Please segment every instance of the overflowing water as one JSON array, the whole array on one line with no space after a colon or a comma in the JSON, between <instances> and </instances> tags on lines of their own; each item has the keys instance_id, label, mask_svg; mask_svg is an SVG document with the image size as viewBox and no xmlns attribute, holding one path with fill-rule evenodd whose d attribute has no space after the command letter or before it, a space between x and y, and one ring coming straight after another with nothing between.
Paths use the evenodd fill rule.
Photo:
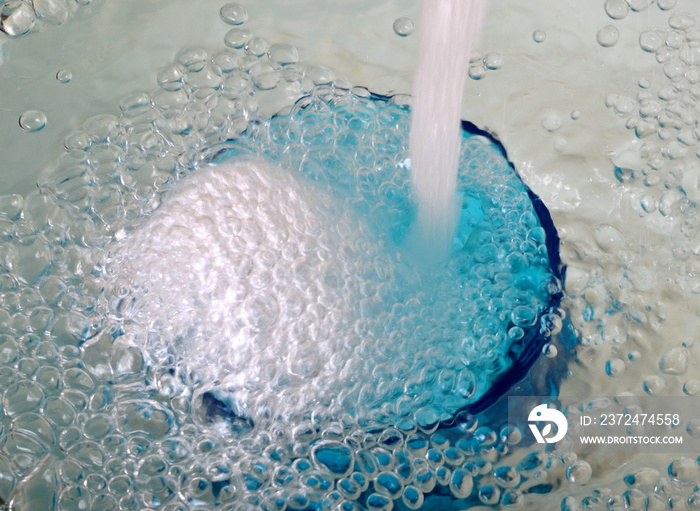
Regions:
<instances>
[{"instance_id":1,"label":"overflowing water","mask_svg":"<svg viewBox=\"0 0 700 511\"><path fill-rule=\"evenodd\" d=\"M445 260L452 250L452 239L457 226L460 197L456 196L460 138L460 120L464 85L469 67L472 46L483 14L483 4L481 0L439 0L423 2L421 13L421 47L413 89L412 118L410 141L411 174L418 201L418 209L415 233L417 246L431 248L422 250L422 256L434 262Z\"/></svg>"}]
</instances>

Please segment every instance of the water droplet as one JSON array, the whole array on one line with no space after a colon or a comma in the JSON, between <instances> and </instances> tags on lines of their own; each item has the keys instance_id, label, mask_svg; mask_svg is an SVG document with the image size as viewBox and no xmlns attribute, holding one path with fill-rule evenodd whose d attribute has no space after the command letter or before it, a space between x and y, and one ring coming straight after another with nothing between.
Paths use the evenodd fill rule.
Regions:
<instances>
[{"instance_id":1,"label":"water droplet","mask_svg":"<svg viewBox=\"0 0 700 511\"><path fill-rule=\"evenodd\" d=\"M604 8L606 12L611 19L618 20L624 19L628 14L630 9L628 3L624 0L606 0Z\"/></svg>"},{"instance_id":2,"label":"water droplet","mask_svg":"<svg viewBox=\"0 0 700 511\"><path fill-rule=\"evenodd\" d=\"M571 112L571 119L573 120L577 120L580 118L581 114L582 113L578 110L575 110Z\"/></svg>"},{"instance_id":3,"label":"water droplet","mask_svg":"<svg viewBox=\"0 0 700 511\"><path fill-rule=\"evenodd\" d=\"M56 79L61 83L67 83L71 81L72 77L72 73L67 70L63 69L58 71L56 75Z\"/></svg>"},{"instance_id":4,"label":"water droplet","mask_svg":"<svg viewBox=\"0 0 700 511\"><path fill-rule=\"evenodd\" d=\"M39 131L45 127L47 120L46 116L43 112L35 110L29 110L22 113L19 119L19 124L22 129L27 132L34 132Z\"/></svg>"},{"instance_id":5,"label":"water droplet","mask_svg":"<svg viewBox=\"0 0 700 511\"><path fill-rule=\"evenodd\" d=\"M414 23L411 19L404 17L400 17L394 21L393 28L394 32L398 35L402 37L408 36L412 34L415 27Z\"/></svg>"},{"instance_id":6,"label":"water droplet","mask_svg":"<svg viewBox=\"0 0 700 511\"><path fill-rule=\"evenodd\" d=\"M247 20L248 16L247 12L241 5L234 3L228 3L221 7L220 12L220 16L223 21L228 24L233 25L239 25L243 23Z\"/></svg>"},{"instance_id":7,"label":"water droplet","mask_svg":"<svg viewBox=\"0 0 700 511\"><path fill-rule=\"evenodd\" d=\"M611 25L608 25L601 28L598 32L596 37L598 44L605 48L614 46L617 42L619 38L619 33L617 28Z\"/></svg>"},{"instance_id":8,"label":"water droplet","mask_svg":"<svg viewBox=\"0 0 700 511\"><path fill-rule=\"evenodd\" d=\"M503 64L503 58L501 54L492 52L485 55L483 59L483 64L489 69L493 70L500 69Z\"/></svg>"},{"instance_id":9,"label":"water droplet","mask_svg":"<svg viewBox=\"0 0 700 511\"><path fill-rule=\"evenodd\" d=\"M663 44L663 39L656 31L649 30L641 34L639 38L639 44L641 48L645 51L650 52L654 52L658 50Z\"/></svg>"},{"instance_id":10,"label":"water droplet","mask_svg":"<svg viewBox=\"0 0 700 511\"><path fill-rule=\"evenodd\" d=\"M537 43L541 43L545 41L546 37L546 32L542 30L538 29L533 32L532 36L533 40Z\"/></svg>"},{"instance_id":11,"label":"water droplet","mask_svg":"<svg viewBox=\"0 0 700 511\"><path fill-rule=\"evenodd\" d=\"M684 457L682 457L673 461L668 468L668 473L671 477L679 482L684 486L691 486L697 484L698 480L700 480L700 464L696 461L692 459Z\"/></svg>"}]
</instances>

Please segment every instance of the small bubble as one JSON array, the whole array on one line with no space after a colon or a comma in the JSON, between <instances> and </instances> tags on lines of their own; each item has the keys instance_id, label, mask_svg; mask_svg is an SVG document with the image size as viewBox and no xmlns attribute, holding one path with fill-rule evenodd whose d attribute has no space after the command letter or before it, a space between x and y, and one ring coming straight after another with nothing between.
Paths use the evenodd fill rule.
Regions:
<instances>
[{"instance_id":1,"label":"small bubble","mask_svg":"<svg viewBox=\"0 0 700 511\"><path fill-rule=\"evenodd\" d=\"M582 113L578 110L575 110L571 112L571 119L573 120L577 120L580 118L581 114Z\"/></svg>"},{"instance_id":2,"label":"small bubble","mask_svg":"<svg viewBox=\"0 0 700 511\"><path fill-rule=\"evenodd\" d=\"M660 35L654 31L650 30L641 34L639 38L639 44L642 49L647 52L654 52L658 50L662 45L664 41Z\"/></svg>"},{"instance_id":3,"label":"small bubble","mask_svg":"<svg viewBox=\"0 0 700 511\"><path fill-rule=\"evenodd\" d=\"M606 0L604 8L606 12L611 19L618 20L624 19L629 13L630 8L628 4L625 0Z\"/></svg>"},{"instance_id":4,"label":"small bubble","mask_svg":"<svg viewBox=\"0 0 700 511\"><path fill-rule=\"evenodd\" d=\"M556 113L552 113L545 116L542 120L541 124L544 129L550 132L555 131L561 127L561 119Z\"/></svg>"},{"instance_id":5,"label":"small bubble","mask_svg":"<svg viewBox=\"0 0 700 511\"><path fill-rule=\"evenodd\" d=\"M641 353L636 350L632 350L634 351L630 351L627 357L632 363L641 359Z\"/></svg>"},{"instance_id":6,"label":"small bubble","mask_svg":"<svg viewBox=\"0 0 700 511\"><path fill-rule=\"evenodd\" d=\"M566 476L569 481L574 484L584 485L589 481L592 475L592 469L590 465L585 461L580 461L568 468L566 472Z\"/></svg>"},{"instance_id":7,"label":"small bubble","mask_svg":"<svg viewBox=\"0 0 700 511\"><path fill-rule=\"evenodd\" d=\"M406 37L412 34L415 27L414 23L411 19L404 17L400 17L394 21L393 25L393 29L396 34L402 37Z\"/></svg>"},{"instance_id":8,"label":"small bubble","mask_svg":"<svg viewBox=\"0 0 700 511\"><path fill-rule=\"evenodd\" d=\"M660 376L656 375L652 375L644 379L643 384L643 388L646 393L653 396L659 396L666 386L666 381Z\"/></svg>"},{"instance_id":9,"label":"small bubble","mask_svg":"<svg viewBox=\"0 0 700 511\"><path fill-rule=\"evenodd\" d=\"M658 0L657 3L659 9L664 10L669 10L673 9L676 5L677 4L677 0Z\"/></svg>"},{"instance_id":10,"label":"small bubble","mask_svg":"<svg viewBox=\"0 0 700 511\"><path fill-rule=\"evenodd\" d=\"M67 83L71 81L72 77L72 73L67 70L63 69L58 71L56 75L56 79L61 83Z\"/></svg>"},{"instance_id":11,"label":"small bubble","mask_svg":"<svg viewBox=\"0 0 700 511\"><path fill-rule=\"evenodd\" d=\"M503 57L498 53L492 53L485 54L483 61L484 65L489 69L493 70L500 69L503 64Z\"/></svg>"},{"instance_id":12,"label":"small bubble","mask_svg":"<svg viewBox=\"0 0 700 511\"><path fill-rule=\"evenodd\" d=\"M532 36L533 40L537 43L541 43L545 41L546 37L546 32L542 30L538 29L533 32Z\"/></svg>"},{"instance_id":13,"label":"small bubble","mask_svg":"<svg viewBox=\"0 0 700 511\"><path fill-rule=\"evenodd\" d=\"M543 346L542 351L543 355L548 358L554 358L556 357L558 353L558 349L553 345L548 343Z\"/></svg>"},{"instance_id":14,"label":"small bubble","mask_svg":"<svg viewBox=\"0 0 700 511\"><path fill-rule=\"evenodd\" d=\"M685 30L694 26L695 24L695 18L690 14L686 13L682 13L671 16L668 23L671 28L676 29Z\"/></svg>"},{"instance_id":15,"label":"small bubble","mask_svg":"<svg viewBox=\"0 0 700 511\"><path fill-rule=\"evenodd\" d=\"M683 387L683 391L686 395L693 396L700 396L700 380L694 379L690 379L684 383Z\"/></svg>"},{"instance_id":16,"label":"small bubble","mask_svg":"<svg viewBox=\"0 0 700 511\"><path fill-rule=\"evenodd\" d=\"M220 12L220 16L223 21L228 24L233 25L239 25L243 23L247 20L248 16L247 12L241 5L234 3L228 3L221 7Z\"/></svg>"},{"instance_id":17,"label":"small bubble","mask_svg":"<svg viewBox=\"0 0 700 511\"><path fill-rule=\"evenodd\" d=\"M480 80L486 75L487 71L486 67L483 64L479 63L478 64L474 64L469 67L468 73L469 77L475 80Z\"/></svg>"},{"instance_id":18,"label":"small bubble","mask_svg":"<svg viewBox=\"0 0 700 511\"><path fill-rule=\"evenodd\" d=\"M625 369L625 363L621 359L617 358L613 358L607 361L605 370L608 375L612 377L617 377L624 373Z\"/></svg>"},{"instance_id":19,"label":"small bubble","mask_svg":"<svg viewBox=\"0 0 700 511\"><path fill-rule=\"evenodd\" d=\"M242 48L254 37L252 32L250 30L238 28L235 28L230 30L225 34L224 39L225 44L231 48L240 49Z\"/></svg>"},{"instance_id":20,"label":"small bubble","mask_svg":"<svg viewBox=\"0 0 700 511\"><path fill-rule=\"evenodd\" d=\"M638 12L647 9L651 4L654 0L626 0L630 7L632 11Z\"/></svg>"},{"instance_id":21,"label":"small bubble","mask_svg":"<svg viewBox=\"0 0 700 511\"><path fill-rule=\"evenodd\" d=\"M689 363L688 358L688 351L684 348L673 348L666 353L659 362L660 371L666 374L679 375L683 374L686 372Z\"/></svg>"},{"instance_id":22,"label":"small bubble","mask_svg":"<svg viewBox=\"0 0 700 511\"><path fill-rule=\"evenodd\" d=\"M619 38L619 33L616 27L608 25L601 28L598 32L596 37L598 44L605 48L614 46L617 42Z\"/></svg>"},{"instance_id":23,"label":"small bubble","mask_svg":"<svg viewBox=\"0 0 700 511\"><path fill-rule=\"evenodd\" d=\"M34 132L42 130L45 127L47 120L46 116L43 112L35 110L28 110L21 114L19 118L19 124L22 129L27 132Z\"/></svg>"}]
</instances>

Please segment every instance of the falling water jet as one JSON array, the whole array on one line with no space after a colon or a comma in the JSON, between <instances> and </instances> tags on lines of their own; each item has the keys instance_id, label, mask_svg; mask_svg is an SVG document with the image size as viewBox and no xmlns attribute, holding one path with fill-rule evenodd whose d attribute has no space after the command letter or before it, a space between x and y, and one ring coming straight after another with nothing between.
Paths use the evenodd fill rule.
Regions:
<instances>
[{"instance_id":1,"label":"falling water jet","mask_svg":"<svg viewBox=\"0 0 700 511\"><path fill-rule=\"evenodd\" d=\"M428 247L418 249L420 258L429 263L444 261L452 251L452 238L456 230L460 200L456 195L458 166L461 142L460 115L464 85L469 63L470 51L483 15L483 0L425 0L422 5L421 18L421 49L414 84L409 150L411 161L411 176L418 203L418 213L413 235L415 247Z\"/></svg>"}]
</instances>

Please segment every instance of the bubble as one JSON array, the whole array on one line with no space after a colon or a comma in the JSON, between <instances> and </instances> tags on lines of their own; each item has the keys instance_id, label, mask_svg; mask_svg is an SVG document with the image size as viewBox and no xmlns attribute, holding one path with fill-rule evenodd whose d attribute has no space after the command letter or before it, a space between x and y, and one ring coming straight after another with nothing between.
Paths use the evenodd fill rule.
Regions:
<instances>
[{"instance_id":1,"label":"bubble","mask_svg":"<svg viewBox=\"0 0 700 511\"><path fill-rule=\"evenodd\" d=\"M577 120L580 118L581 114L582 113L578 110L575 110L571 112L571 119L573 120Z\"/></svg>"},{"instance_id":2,"label":"bubble","mask_svg":"<svg viewBox=\"0 0 700 511\"><path fill-rule=\"evenodd\" d=\"M572 484L583 485L587 484L589 482L592 475L592 469L589 463L585 461L580 461L567 468L566 473L566 477Z\"/></svg>"},{"instance_id":3,"label":"bubble","mask_svg":"<svg viewBox=\"0 0 700 511\"><path fill-rule=\"evenodd\" d=\"M629 13L630 7L626 0L606 0L604 7L607 14L611 19L618 20L624 19Z\"/></svg>"},{"instance_id":4,"label":"bubble","mask_svg":"<svg viewBox=\"0 0 700 511\"><path fill-rule=\"evenodd\" d=\"M603 47L610 47L615 46L619 38L619 32L617 28L611 25L606 25L599 30L597 34L596 39L599 45Z\"/></svg>"},{"instance_id":5,"label":"bubble","mask_svg":"<svg viewBox=\"0 0 700 511\"><path fill-rule=\"evenodd\" d=\"M673 348L666 353L661 359L659 363L659 368L663 374L679 375L684 374L688 367L689 362L687 349L683 348Z\"/></svg>"},{"instance_id":6,"label":"bubble","mask_svg":"<svg viewBox=\"0 0 700 511\"><path fill-rule=\"evenodd\" d=\"M690 379L684 383L683 388L684 393L690 396L700 396L700 380Z\"/></svg>"},{"instance_id":7,"label":"bubble","mask_svg":"<svg viewBox=\"0 0 700 511\"><path fill-rule=\"evenodd\" d=\"M532 36L533 40L537 43L541 43L545 41L546 37L546 32L540 29L538 29L533 32Z\"/></svg>"},{"instance_id":8,"label":"bubble","mask_svg":"<svg viewBox=\"0 0 700 511\"><path fill-rule=\"evenodd\" d=\"M553 345L548 343L543 346L542 351L543 355L548 358L555 358L558 354L558 349Z\"/></svg>"},{"instance_id":9,"label":"bubble","mask_svg":"<svg viewBox=\"0 0 700 511\"><path fill-rule=\"evenodd\" d=\"M689 29L695 25L695 17L688 13L683 13L681 14L676 14L670 17L668 22L670 27L674 29L685 30Z\"/></svg>"},{"instance_id":10,"label":"bubble","mask_svg":"<svg viewBox=\"0 0 700 511\"><path fill-rule=\"evenodd\" d=\"M254 37L252 32L247 29L235 28L230 30L225 34L224 41L226 45L232 48L238 49L242 48Z\"/></svg>"},{"instance_id":11,"label":"bubble","mask_svg":"<svg viewBox=\"0 0 700 511\"><path fill-rule=\"evenodd\" d=\"M663 10L669 10L673 9L676 5L677 4L677 0L657 0L657 4L660 9Z\"/></svg>"},{"instance_id":12,"label":"bubble","mask_svg":"<svg viewBox=\"0 0 700 511\"><path fill-rule=\"evenodd\" d=\"M220 16L222 20L226 23L230 25L240 25L247 21L248 17L247 11L240 5L236 3L227 3L221 7L220 12Z\"/></svg>"},{"instance_id":13,"label":"bubble","mask_svg":"<svg viewBox=\"0 0 700 511\"><path fill-rule=\"evenodd\" d=\"M483 62L486 67L491 70L496 70L501 68L503 64L503 59L502 55L498 53L491 52L486 54L483 58Z\"/></svg>"},{"instance_id":14,"label":"bubble","mask_svg":"<svg viewBox=\"0 0 700 511\"><path fill-rule=\"evenodd\" d=\"M686 457L682 457L674 460L668 467L668 474L675 480L679 482L684 486L692 486L698 483L700 479L700 466L697 461Z\"/></svg>"},{"instance_id":15,"label":"bubble","mask_svg":"<svg viewBox=\"0 0 700 511\"><path fill-rule=\"evenodd\" d=\"M473 64L469 66L468 73L469 77L475 80L479 80L483 78L487 73L487 69L483 63L476 63L478 64Z\"/></svg>"},{"instance_id":16,"label":"bubble","mask_svg":"<svg viewBox=\"0 0 700 511\"><path fill-rule=\"evenodd\" d=\"M647 9L651 4L655 0L626 0L630 7L632 11L638 12Z\"/></svg>"},{"instance_id":17,"label":"bubble","mask_svg":"<svg viewBox=\"0 0 700 511\"><path fill-rule=\"evenodd\" d=\"M72 78L72 74L69 70L62 69L57 72L56 77L57 81L61 83L66 83L70 82Z\"/></svg>"},{"instance_id":18,"label":"bubble","mask_svg":"<svg viewBox=\"0 0 700 511\"><path fill-rule=\"evenodd\" d=\"M664 42L663 38L661 36L658 32L651 30L644 32L639 36L639 44L642 49L647 52L654 52L660 49Z\"/></svg>"},{"instance_id":19,"label":"bubble","mask_svg":"<svg viewBox=\"0 0 700 511\"><path fill-rule=\"evenodd\" d=\"M19 118L19 124L22 130L29 132L36 132L42 130L46 126L47 120L46 116L43 112L35 110L28 110L21 114Z\"/></svg>"},{"instance_id":20,"label":"bubble","mask_svg":"<svg viewBox=\"0 0 700 511\"><path fill-rule=\"evenodd\" d=\"M59 25L65 22L69 15L68 8L64 0L33 0L32 4L38 19L53 25Z\"/></svg>"},{"instance_id":21,"label":"bubble","mask_svg":"<svg viewBox=\"0 0 700 511\"><path fill-rule=\"evenodd\" d=\"M666 386L666 381L660 376L656 375L652 375L644 379L643 384L643 388L646 393L650 395L655 396L661 395Z\"/></svg>"},{"instance_id":22,"label":"bubble","mask_svg":"<svg viewBox=\"0 0 700 511\"><path fill-rule=\"evenodd\" d=\"M2 5L2 15L0 27L6 34L12 37L20 36L27 33L33 28L36 21L36 15L30 4L22 2L10 2L12 3Z\"/></svg>"},{"instance_id":23,"label":"bubble","mask_svg":"<svg viewBox=\"0 0 700 511\"><path fill-rule=\"evenodd\" d=\"M283 65L292 64L297 62L299 58L297 49L293 45L276 43L276 44L271 45L268 51L268 55L271 60Z\"/></svg>"},{"instance_id":24,"label":"bubble","mask_svg":"<svg viewBox=\"0 0 700 511\"><path fill-rule=\"evenodd\" d=\"M400 17L394 21L393 26L394 33L402 37L406 37L412 34L415 27L414 23L411 19L404 17Z\"/></svg>"}]
</instances>

